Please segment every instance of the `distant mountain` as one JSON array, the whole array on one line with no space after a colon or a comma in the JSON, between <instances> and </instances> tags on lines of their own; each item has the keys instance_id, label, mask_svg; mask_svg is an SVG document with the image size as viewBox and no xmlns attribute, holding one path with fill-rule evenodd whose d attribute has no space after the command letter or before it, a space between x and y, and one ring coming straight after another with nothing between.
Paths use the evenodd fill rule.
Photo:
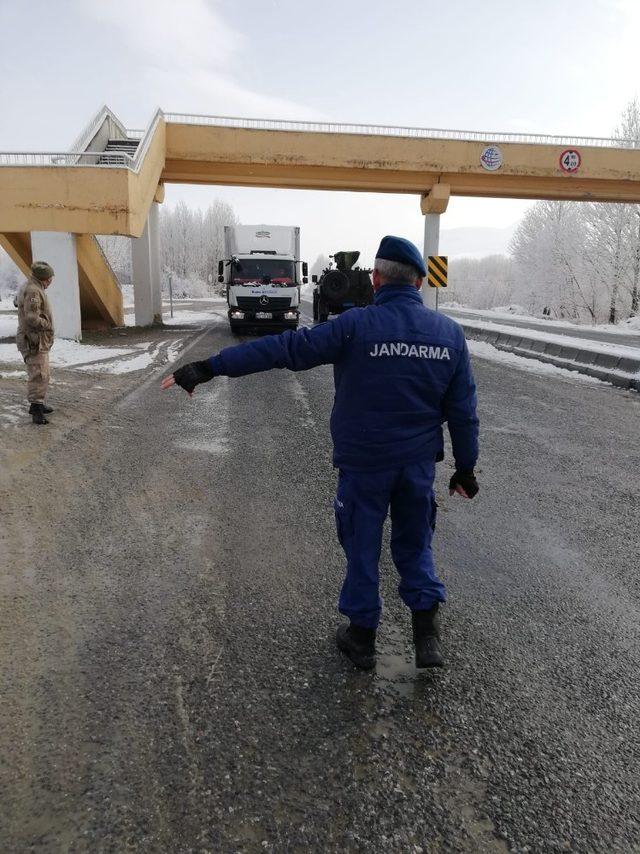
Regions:
<instances>
[{"instance_id":1,"label":"distant mountain","mask_svg":"<svg viewBox=\"0 0 640 854\"><path fill-rule=\"evenodd\" d=\"M477 258L495 254L507 254L509 243L518 224L503 228L481 227L463 227L451 229L442 229L440 237L440 252L451 257L473 257Z\"/></svg>"}]
</instances>

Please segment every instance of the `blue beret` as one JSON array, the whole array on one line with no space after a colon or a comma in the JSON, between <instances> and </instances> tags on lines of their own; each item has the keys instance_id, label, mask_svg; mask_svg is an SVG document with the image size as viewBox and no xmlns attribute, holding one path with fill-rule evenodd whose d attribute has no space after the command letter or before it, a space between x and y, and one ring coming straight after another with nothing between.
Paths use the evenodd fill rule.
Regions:
<instances>
[{"instance_id":1,"label":"blue beret","mask_svg":"<svg viewBox=\"0 0 640 854\"><path fill-rule=\"evenodd\" d=\"M388 235L382 238L379 248L376 254L376 258L387 260L409 265L415 268L422 277L426 276L427 272L423 258L417 247L407 239L390 235Z\"/></svg>"}]
</instances>

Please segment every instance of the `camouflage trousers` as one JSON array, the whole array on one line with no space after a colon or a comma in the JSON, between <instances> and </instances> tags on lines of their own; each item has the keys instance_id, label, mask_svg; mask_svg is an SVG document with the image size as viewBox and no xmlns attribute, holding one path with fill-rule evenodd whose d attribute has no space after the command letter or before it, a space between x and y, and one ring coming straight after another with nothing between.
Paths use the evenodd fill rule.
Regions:
<instances>
[{"instance_id":1,"label":"camouflage trousers","mask_svg":"<svg viewBox=\"0 0 640 854\"><path fill-rule=\"evenodd\" d=\"M40 351L35 353L30 353L25 356L25 360L28 377L27 387L28 399L29 403L43 403L46 395L50 379L49 360L49 351Z\"/></svg>"}]
</instances>

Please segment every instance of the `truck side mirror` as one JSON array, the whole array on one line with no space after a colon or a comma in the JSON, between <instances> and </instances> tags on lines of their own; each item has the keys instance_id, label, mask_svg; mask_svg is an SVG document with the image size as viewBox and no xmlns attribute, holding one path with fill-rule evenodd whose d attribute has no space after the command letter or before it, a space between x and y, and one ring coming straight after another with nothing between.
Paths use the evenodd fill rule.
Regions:
<instances>
[{"instance_id":1,"label":"truck side mirror","mask_svg":"<svg viewBox=\"0 0 640 854\"><path fill-rule=\"evenodd\" d=\"M219 260L218 265L218 274L219 278L218 281L224 281L222 280L224 279L219 277L223 277L224 271L224 262L223 260Z\"/></svg>"},{"instance_id":2,"label":"truck side mirror","mask_svg":"<svg viewBox=\"0 0 640 854\"><path fill-rule=\"evenodd\" d=\"M312 278L312 283L316 284L318 280L318 276L314 274L311 278Z\"/></svg>"},{"instance_id":3,"label":"truck side mirror","mask_svg":"<svg viewBox=\"0 0 640 854\"><path fill-rule=\"evenodd\" d=\"M308 263L303 261L302 266L302 273L303 277L307 277L308 275Z\"/></svg>"},{"instance_id":4,"label":"truck side mirror","mask_svg":"<svg viewBox=\"0 0 640 854\"><path fill-rule=\"evenodd\" d=\"M302 280L303 284L307 284L308 282L308 277L305 275Z\"/></svg>"},{"instance_id":5,"label":"truck side mirror","mask_svg":"<svg viewBox=\"0 0 640 854\"><path fill-rule=\"evenodd\" d=\"M224 275L218 275L218 281L219 283L223 283L224 281Z\"/></svg>"}]
</instances>

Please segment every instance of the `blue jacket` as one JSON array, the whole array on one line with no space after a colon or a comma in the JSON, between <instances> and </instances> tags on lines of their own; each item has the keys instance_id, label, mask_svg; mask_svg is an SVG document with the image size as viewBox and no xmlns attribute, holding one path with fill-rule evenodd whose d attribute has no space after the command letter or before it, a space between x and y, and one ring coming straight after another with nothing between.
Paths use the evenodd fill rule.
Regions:
<instances>
[{"instance_id":1,"label":"blue jacket","mask_svg":"<svg viewBox=\"0 0 640 854\"><path fill-rule=\"evenodd\" d=\"M387 284L376 293L374 305L348 310L333 320L317 326L265 337L225 349L208 360L214 374L235 377L277 368L302 371L324 364L334 364L335 398L331 421L335 467L354 470L384 470L438 457L443 447L442 423L447 420L457 469L472 469L478 457L478 420L476 414L476 391L463 330L455 321L426 307L414 285Z\"/></svg>"}]
</instances>

